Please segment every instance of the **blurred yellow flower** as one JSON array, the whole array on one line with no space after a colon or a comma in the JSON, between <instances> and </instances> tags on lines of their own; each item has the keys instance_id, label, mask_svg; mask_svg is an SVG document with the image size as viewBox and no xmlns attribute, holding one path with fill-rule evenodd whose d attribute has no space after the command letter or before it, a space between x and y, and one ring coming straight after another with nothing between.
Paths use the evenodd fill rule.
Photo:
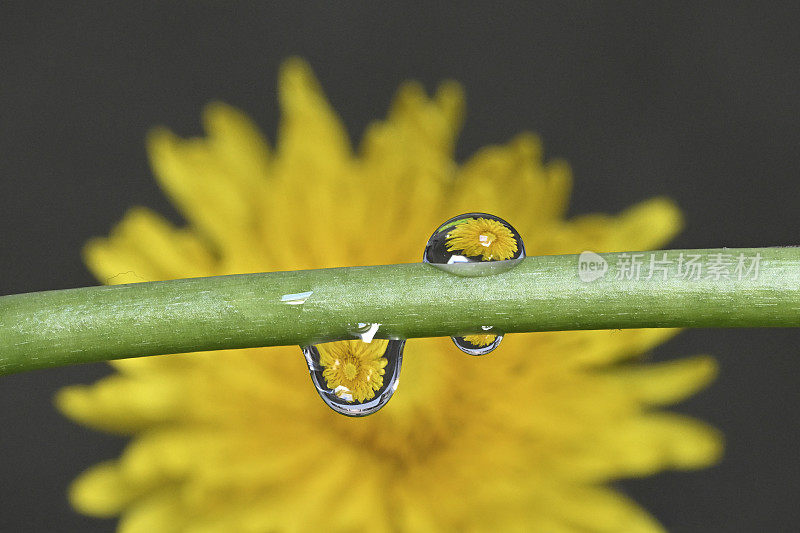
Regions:
<instances>
[{"instance_id":1,"label":"blurred yellow flower","mask_svg":"<svg viewBox=\"0 0 800 533\"><path fill-rule=\"evenodd\" d=\"M122 532L411 531L660 531L657 521L606 483L617 478L648 475L661 470L699 468L714 462L721 453L721 436L703 423L657 409L689 396L713 378L716 363L708 356L657 364L639 364L637 357L675 334L669 329L540 333L508 335L492 358L465 357L448 339L420 339L407 342L400 388L386 408L364 419L350 419L330 411L314 391L303 356L297 347L237 350L115 361L117 372L93 385L65 387L57 396L57 406L72 419L97 429L133 437L122 457L93 466L73 483L69 497L78 511L97 516L119 516ZM223 104L212 104L203 113L207 138L182 140L162 129L151 134L148 146L156 177L189 223L178 229L148 209L134 207L109 237L89 242L84 255L97 278L117 283L251 272L419 261L427 237L442 221L462 212L489 212L510 221L522 234L529 255L654 248L661 245L679 230L681 216L670 200L652 199L618 214L563 218L570 187L570 171L563 162L543 163L539 139L524 133L505 145L484 148L461 166L452 159L464 100L460 86L445 82L431 99L416 82L402 85L386 119L370 126L356 151L305 62L290 59L280 73L279 92L282 115L276 147L272 149L245 115Z\"/></svg>"}]
</instances>

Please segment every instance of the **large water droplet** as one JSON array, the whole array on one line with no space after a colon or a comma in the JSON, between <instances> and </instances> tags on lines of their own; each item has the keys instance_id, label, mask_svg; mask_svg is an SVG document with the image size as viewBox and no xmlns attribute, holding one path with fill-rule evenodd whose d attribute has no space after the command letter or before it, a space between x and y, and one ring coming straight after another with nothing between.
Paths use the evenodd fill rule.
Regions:
<instances>
[{"instance_id":1,"label":"large water droplet","mask_svg":"<svg viewBox=\"0 0 800 533\"><path fill-rule=\"evenodd\" d=\"M496 274L508 270L518 264L525 256L524 244L519 234L508 222L494 215L483 213L467 213L451 218L437 228L426 244L422 260L449 272L464 276L479 276Z\"/></svg>"},{"instance_id":2,"label":"large water droplet","mask_svg":"<svg viewBox=\"0 0 800 533\"><path fill-rule=\"evenodd\" d=\"M506 221L496 216L485 213L466 213L450 219L437 228L426 244L423 256L423 261L454 274L464 276L482 276L495 274L509 270L525 258L524 244L518 232ZM501 343L502 335L486 334L451 337L458 348L471 355L484 355L494 350Z\"/></svg>"},{"instance_id":3,"label":"large water droplet","mask_svg":"<svg viewBox=\"0 0 800 533\"><path fill-rule=\"evenodd\" d=\"M364 416L375 412L385 405L398 386L403 351L405 340L393 340L375 339L370 342L364 342L360 340L347 340L331 342L302 347L310 372L312 381L323 401L336 412L349 416Z\"/></svg>"}]
</instances>

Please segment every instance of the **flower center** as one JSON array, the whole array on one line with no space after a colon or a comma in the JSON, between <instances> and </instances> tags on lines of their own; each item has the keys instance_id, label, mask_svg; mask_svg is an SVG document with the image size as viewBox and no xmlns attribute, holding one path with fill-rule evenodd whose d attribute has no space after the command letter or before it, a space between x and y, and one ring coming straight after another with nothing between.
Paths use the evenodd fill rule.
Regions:
<instances>
[{"instance_id":1,"label":"flower center","mask_svg":"<svg viewBox=\"0 0 800 533\"><path fill-rule=\"evenodd\" d=\"M481 245L488 248L495 241L497 237L494 233L489 232L485 232L479 236L479 241Z\"/></svg>"},{"instance_id":2,"label":"flower center","mask_svg":"<svg viewBox=\"0 0 800 533\"><path fill-rule=\"evenodd\" d=\"M349 380L353 380L357 373L357 367L353 362L349 361L344 364L344 376Z\"/></svg>"}]
</instances>

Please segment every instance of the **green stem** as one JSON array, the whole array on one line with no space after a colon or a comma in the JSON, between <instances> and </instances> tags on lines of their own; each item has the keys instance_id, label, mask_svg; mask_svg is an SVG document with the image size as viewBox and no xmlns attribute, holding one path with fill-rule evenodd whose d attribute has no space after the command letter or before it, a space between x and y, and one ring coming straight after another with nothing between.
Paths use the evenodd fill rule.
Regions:
<instances>
[{"instance_id":1,"label":"green stem","mask_svg":"<svg viewBox=\"0 0 800 533\"><path fill-rule=\"evenodd\" d=\"M352 337L356 323L379 324L378 338L409 338L482 333L480 326L490 325L502 333L560 330L671 327L800 327L800 247L782 248L682 250L601 255L609 269L592 282L580 279L578 255L529 257L507 272L479 277L460 277L426 264L411 264L236 275L41 292L0 297L0 374L79 363L161 354L276 345L297 345ZM599 267L603 261L589 257ZM311 292L304 297L287 295Z\"/></svg>"}]
</instances>

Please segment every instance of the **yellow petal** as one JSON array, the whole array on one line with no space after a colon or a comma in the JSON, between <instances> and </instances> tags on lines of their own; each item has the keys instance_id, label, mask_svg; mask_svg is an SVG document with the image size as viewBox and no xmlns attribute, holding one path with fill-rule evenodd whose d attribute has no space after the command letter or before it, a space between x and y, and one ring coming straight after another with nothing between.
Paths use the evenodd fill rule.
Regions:
<instances>
[{"instance_id":1,"label":"yellow petal","mask_svg":"<svg viewBox=\"0 0 800 533\"><path fill-rule=\"evenodd\" d=\"M683 218L680 211L674 202L667 198L662 197L648 200L640 203L622 212L617 223L619 233L616 236L619 251L632 250L646 250L659 247L675 236L683 226Z\"/></svg>"},{"instance_id":2,"label":"yellow petal","mask_svg":"<svg viewBox=\"0 0 800 533\"><path fill-rule=\"evenodd\" d=\"M278 148L284 163L300 165L307 164L315 168L324 169L326 174L350 157L351 152L349 140L346 130L326 99L320 86L308 64L299 58L293 58L284 63L280 72L278 88L279 98L282 114L279 134Z\"/></svg>"},{"instance_id":3,"label":"yellow petal","mask_svg":"<svg viewBox=\"0 0 800 533\"><path fill-rule=\"evenodd\" d=\"M142 379L134 379L118 375L114 375L103 379L91 386L77 385L63 388L56 393L55 401L57 408L65 415L80 423L108 432L127 434L136 432L153 424L172 419L177 415L181 404L180 392L169 379L163 376L156 380Z\"/></svg>"},{"instance_id":4,"label":"yellow petal","mask_svg":"<svg viewBox=\"0 0 800 533\"><path fill-rule=\"evenodd\" d=\"M208 143L215 156L229 169L229 178L235 181L235 186L257 193L264 192L269 176L269 146L258 128L249 117L237 109L222 102L215 102L206 106L203 113L203 123L209 135Z\"/></svg>"},{"instance_id":5,"label":"yellow petal","mask_svg":"<svg viewBox=\"0 0 800 533\"><path fill-rule=\"evenodd\" d=\"M68 494L71 505L81 513L99 517L109 517L117 515L132 501L140 495L136 488L128 484L120 474L116 461L107 461L93 466L78 477L70 486Z\"/></svg>"},{"instance_id":6,"label":"yellow petal","mask_svg":"<svg viewBox=\"0 0 800 533\"><path fill-rule=\"evenodd\" d=\"M541 356L549 356L555 359L554 363L566 366L595 367L611 364L640 355L671 338L680 331L676 329L660 328L609 330L563 332L549 332L532 334L539 337L538 342L541 343Z\"/></svg>"},{"instance_id":7,"label":"yellow petal","mask_svg":"<svg viewBox=\"0 0 800 533\"><path fill-rule=\"evenodd\" d=\"M608 426L605 431L594 435L586 435L583 442L575 442L552 459L550 463L555 470L575 479L595 482L624 477L649 475L667 469L685 470L705 467L719 460L723 449L722 438L718 431L700 422L684 416L660 413L633 417Z\"/></svg>"},{"instance_id":8,"label":"yellow petal","mask_svg":"<svg viewBox=\"0 0 800 533\"><path fill-rule=\"evenodd\" d=\"M709 355L696 357L643 366L615 369L608 371L604 376L614 387L625 391L642 403L653 405L666 405L680 401L692 395L706 386L716 377L718 367L716 361Z\"/></svg>"},{"instance_id":9,"label":"yellow petal","mask_svg":"<svg viewBox=\"0 0 800 533\"><path fill-rule=\"evenodd\" d=\"M118 533L178 533L184 531L185 515L176 491L169 486L139 501L128 510L121 519L117 529Z\"/></svg>"},{"instance_id":10,"label":"yellow petal","mask_svg":"<svg viewBox=\"0 0 800 533\"><path fill-rule=\"evenodd\" d=\"M134 282L149 281L187 277L200 277L214 274L213 259L201 242L193 234L175 228L162 217L145 208L139 207L130 210L108 239L95 239L89 242L84 250L84 257L88 265L99 278L111 284L128 283L132 277Z\"/></svg>"},{"instance_id":11,"label":"yellow petal","mask_svg":"<svg viewBox=\"0 0 800 533\"><path fill-rule=\"evenodd\" d=\"M597 487L576 487L564 487L561 491L556 491L553 497L548 499L552 505L551 512L566 523L572 525L576 531L582 531L602 533L614 533L618 532L633 533L660 533L665 531L662 526L636 504L620 494L609 489Z\"/></svg>"},{"instance_id":12,"label":"yellow petal","mask_svg":"<svg viewBox=\"0 0 800 533\"><path fill-rule=\"evenodd\" d=\"M420 83L414 82L406 82L399 89L392 104L387 121L390 124L394 125L403 136L401 140L402 144L411 144L418 150L451 157L454 149L455 139L463 122L464 108L464 94L460 84L453 82L444 82L438 89L434 99L429 99Z\"/></svg>"}]
</instances>

